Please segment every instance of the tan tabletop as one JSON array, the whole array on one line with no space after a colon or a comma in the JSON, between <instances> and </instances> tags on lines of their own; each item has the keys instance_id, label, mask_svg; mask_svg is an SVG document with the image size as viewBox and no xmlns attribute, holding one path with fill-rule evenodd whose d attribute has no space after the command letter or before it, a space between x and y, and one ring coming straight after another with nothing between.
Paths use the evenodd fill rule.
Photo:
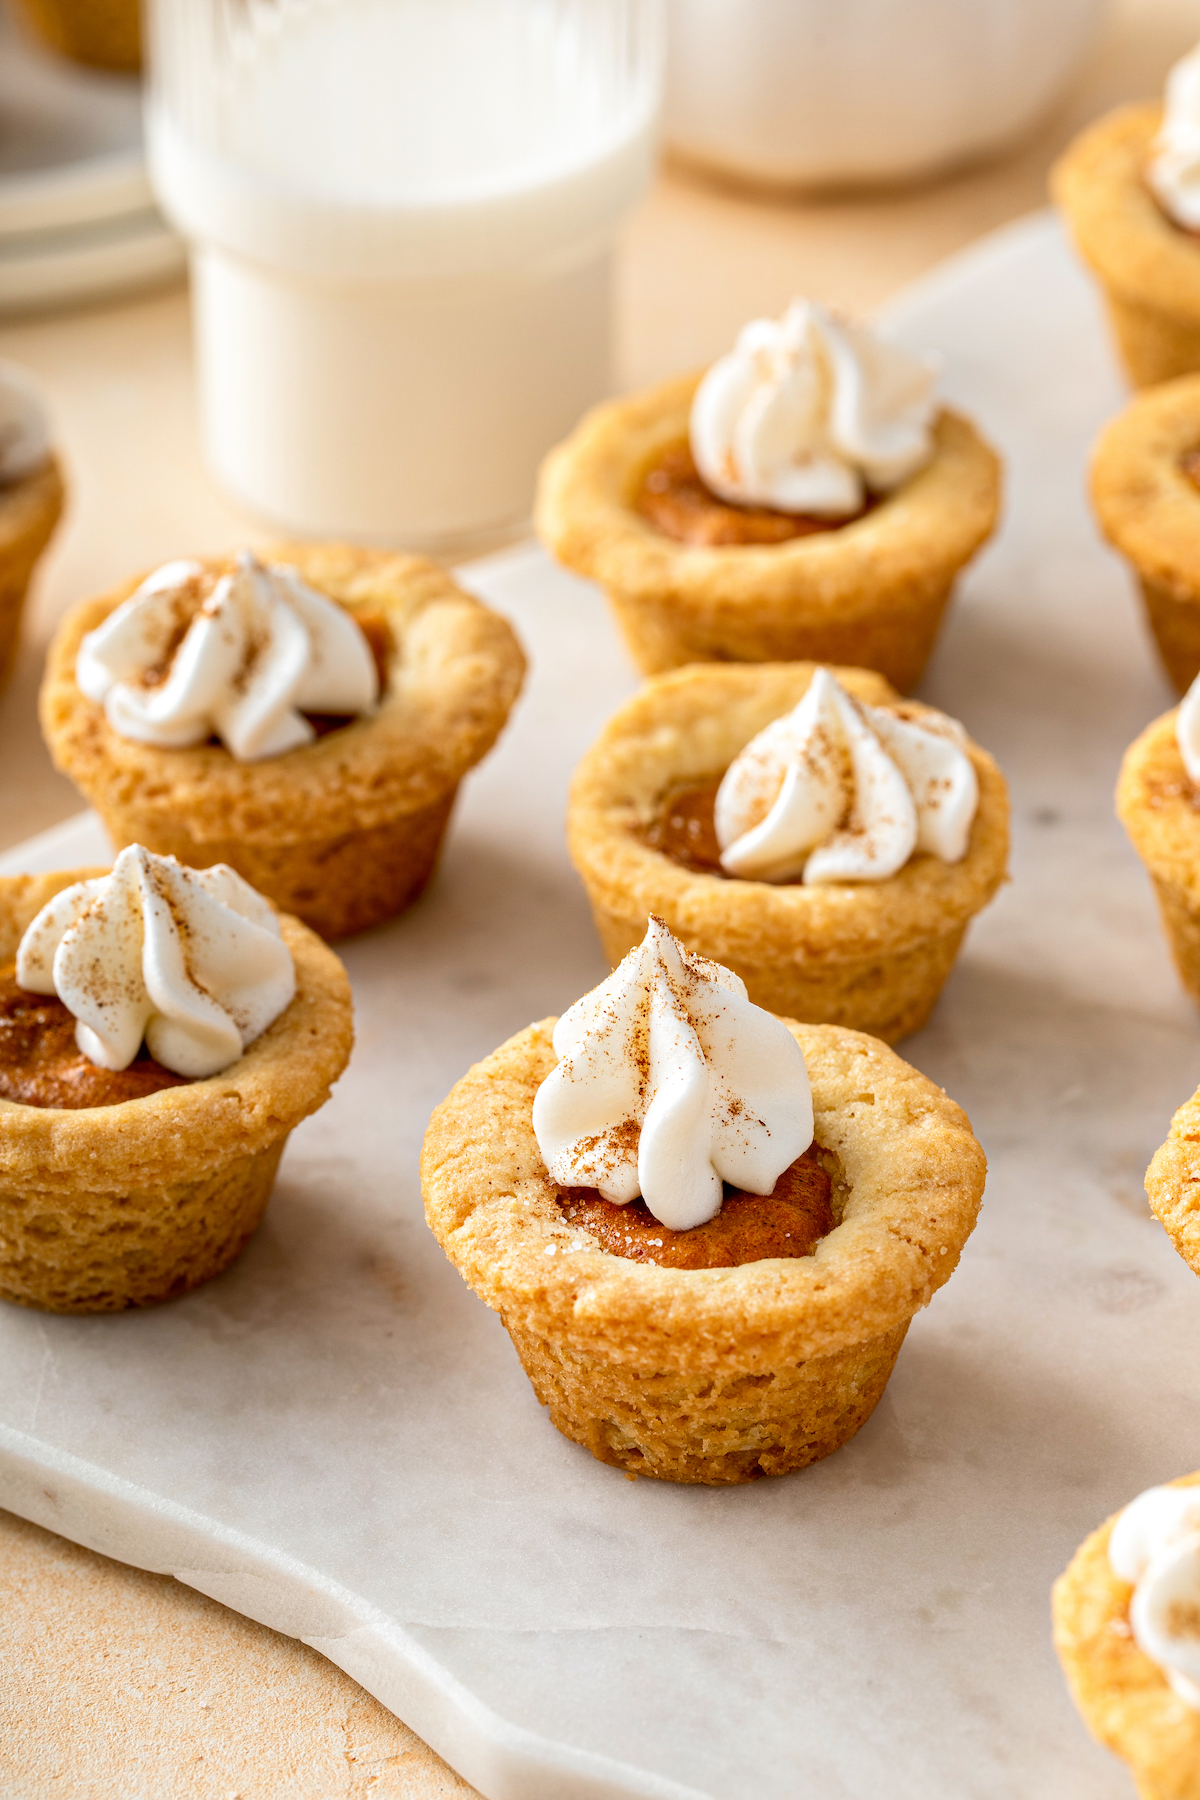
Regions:
<instances>
[{"instance_id":1,"label":"tan tabletop","mask_svg":"<svg viewBox=\"0 0 1200 1800\"><path fill-rule=\"evenodd\" d=\"M118 1565L0 1512L0 1800L257 1800L286 1795L289 1800L423 1800L474 1793L408 1730L321 1656L234 1614L172 1581ZM1048 163L1079 125L1119 100L1155 94L1171 61L1200 36L1200 0L1121 0L1070 101L1034 140L1003 163L905 194L802 201L747 195L672 170L664 176L629 231L620 281L620 375L631 387L706 361L726 347L747 317L777 312L799 291L864 311L976 236L1043 203ZM56 618L73 601L169 556L223 549L264 532L225 501L204 475L196 445L186 294L176 290L100 310L0 326L0 354L28 365L48 395L71 486L70 514L39 575L14 681L0 705L0 849L79 810L79 796L50 767L35 725L36 688L46 643Z\"/></svg>"}]
</instances>

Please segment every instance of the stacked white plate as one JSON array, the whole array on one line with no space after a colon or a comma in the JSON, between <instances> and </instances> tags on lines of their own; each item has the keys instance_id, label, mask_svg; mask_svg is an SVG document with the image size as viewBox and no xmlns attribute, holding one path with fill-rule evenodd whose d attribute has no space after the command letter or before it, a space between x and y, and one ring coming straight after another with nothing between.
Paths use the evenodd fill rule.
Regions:
<instances>
[{"instance_id":1,"label":"stacked white plate","mask_svg":"<svg viewBox=\"0 0 1200 1800\"><path fill-rule=\"evenodd\" d=\"M156 209L146 175L142 146L141 91L138 78L88 70L40 50L21 33L0 5L0 314L107 296L164 280L182 270L185 252Z\"/></svg>"}]
</instances>

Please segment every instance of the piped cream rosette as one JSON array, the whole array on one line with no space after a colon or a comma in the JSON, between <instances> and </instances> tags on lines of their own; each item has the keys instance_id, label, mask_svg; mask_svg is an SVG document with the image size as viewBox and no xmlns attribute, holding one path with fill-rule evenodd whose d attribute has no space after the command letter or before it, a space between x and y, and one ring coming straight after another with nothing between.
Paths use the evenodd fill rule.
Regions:
<instances>
[{"instance_id":1,"label":"piped cream rosette","mask_svg":"<svg viewBox=\"0 0 1200 1800\"><path fill-rule=\"evenodd\" d=\"M963 1114L945 1094L877 1041L858 1033L776 1019L749 1002L733 973L693 956L656 920L617 973L555 1020L528 1027L469 1072L433 1114L421 1157L427 1221L460 1273L503 1320L533 1386L558 1429L604 1461L633 1472L684 1482L738 1483L803 1467L836 1450L863 1424L882 1394L912 1316L948 1278L976 1218L984 1180L984 1159ZM681 1269L622 1257L573 1223L557 1201L564 1190L594 1185L620 1205L638 1197L673 1232L701 1227L721 1204L721 1178L765 1195L814 1136L833 1184L832 1226L804 1257L765 1256L729 1266Z\"/></svg>"},{"instance_id":2,"label":"piped cream rosette","mask_svg":"<svg viewBox=\"0 0 1200 1800\"><path fill-rule=\"evenodd\" d=\"M1008 790L993 760L944 715L898 697L881 678L866 671L795 665L696 666L650 682L616 714L576 771L568 809L568 847L586 888L605 951L614 967L643 936L649 915L657 914L688 949L737 972L753 1002L783 1016L849 1025L892 1041L925 1022L971 919L1005 879L1008 847ZM678 792L716 787L714 820L725 872L687 868L653 845L655 828Z\"/></svg>"},{"instance_id":3,"label":"piped cream rosette","mask_svg":"<svg viewBox=\"0 0 1200 1800\"><path fill-rule=\"evenodd\" d=\"M75 675L81 693L103 706L110 725L121 737L165 749L191 747L216 735L239 762L274 757L315 741L316 733L304 713L361 717L378 701L379 683L370 646L350 613L313 589L290 564L265 564L245 550L189 618L184 605L206 572L198 561L180 560L163 565L79 644Z\"/></svg>"},{"instance_id":4,"label":"piped cream rosette","mask_svg":"<svg viewBox=\"0 0 1200 1800\"><path fill-rule=\"evenodd\" d=\"M721 1208L724 1182L750 1193L770 1194L780 1176L812 1142L812 1103L803 1057L785 1025L747 1000L744 984L730 971L686 952L659 919L651 918L645 939L606 981L570 1008L555 1025L553 1043L558 1062L533 1100L533 1128L548 1171L562 1185L594 1187L608 1200L623 1205L641 1196L652 1215L674 1230L686 1230L713 1218Z\"/></svg>"},{"instance_id":5,"label":"piped cream rosette","mask_svg":"<svg viewBox=\"0 0 1200 1800\"><path fill-rule=\"evenodd\" d=\"M978 782L959 723L929 708L912 720L884 707L857 704L828 668L818 668L804 697L792 711L767 727L739 754L723 778L716 797L714 821L724 871L734 877L815 885L854 881L883 881L898 873L918 849L955 864L965 856L979 797Z\"/></svg>"},{"instance_id":6,"label":"piped cream rosette","mask_svg":"<svg viewBox=\"0 0 1200 1800\"><path fill-rule=\"evenodd\" d=\"M1146 1490L1084 1541L1053 1589L1054 1642L1074 1699L1094 1736L1130 1766L1140 1795L1188 1800L1200 1791L1200 1475Z\"/></svg>"},{"instance_id":7,"label":"piped cream rosette","mask_svg":"<svg viewBox=\"0 0 1200 1800\"><path fill-rule=\"evenodd\" d=\"M733 350L713 364L698 385L690 410L689 437L696 466L710 490L735 505L758 506L812 517L845 518L858 512L870 494L891 493L933 456L938 366L933 358L919 357L846 320L839 319L816 301L799 299L778 319L757 319L743 328Z\"/></svg>"},{"instance_id":8,"label":"piped cream rosette","mask_svg":"<svg viewBox=\"0 0 1200 1800\"><path fill-rule=\"evenodd\" d=\"M236 1061L291 1002L296 988L295 967L274 909L232 870L223 865L197 872L133 845L119 855L111 873L64 889L42 909L23 935L16 955L16 981L29 992L57 996L77 1020L76 1042L83 1055L100 1067L119 1072L130 1065L143 1045L161 1066L193 1080L214 1075Z\"/></svg>"},{"instance_id":9,"label":"piped cream rosette","mask_svg":"<svg viewBox=\"0 0 1200 1800\"><path fill-rule=\"evenodd\" d=\"M352 1040L351 994L340 961L306 927L274 910L229 868L193 871L134 846L124 851L109 874L94 870L0 880L0 963L16 958L18 984L37 994L56 994L75 1017L77 1047L98 1067L119 1072L142 1048L187 1081L141 1097L71 1110L0 1100L0 1298L59 1312L107 1312L173 1298L221 1272L240 1253L263 1215L290 1130L324 1103L349 1057Z\"/></svg>"}]
</instances>

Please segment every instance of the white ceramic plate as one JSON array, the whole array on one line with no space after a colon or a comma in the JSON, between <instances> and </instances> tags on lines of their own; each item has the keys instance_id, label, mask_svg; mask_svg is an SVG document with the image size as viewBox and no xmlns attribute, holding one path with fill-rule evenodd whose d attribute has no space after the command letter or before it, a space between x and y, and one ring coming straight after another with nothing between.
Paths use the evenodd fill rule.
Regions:
<instances>
[{"instance_id":1,"label":"white ceramic plate","mask_svg":"<svg viewBox=\"0 0 1200 1800\"><path fill-rule=\"evenodd\" d=\"M170 278L184 267L184 247L157 212L148 181L142 148L141 85L137 78L86 69L45 52L17 29L0 4L0 311L17 311L41 305L104 296Z\"/></svg>"},{"instance_id":2,"label":"white ceramic plate","mask_svg":"<svg viewBox=\"0 0 1200 1800\"><path fill-rule=\"evenodd\" d=\"M1081 1537L1142 1487L1200 1466L1200 1288L1149 1214L1140 1187L1146 1162L1200 1076L1200 1029L1170 970L1147 884L1110 811L1120 751L1169 698L1143 637L1124 572L1098 545L1082 493L1085 447L1120 398L1093 295L1050 221L1042 217L980 245L891 310L896 330L947 355L949 391L982 421L1010 462L1003 535L970 573L922 693L964 720L1009 773L1015 805L1014 881L976 926L932 1024L904 1052L967 1107L992 1162L984 1214L956 1275L912 1329L883 1403L855 1441L809 1472L727 1491L628 1481L555 1434L536 1403L498 1322L457 1278L423 1225L415 1164L428 1112L466 1067L514 1030L571 1002L604 972L584 902L563 850L561 820L571 766L633 681L597 595L527 550L474 566L469 582L513 616L534 657L531 685L501 746L468 784L441 875L408 917L345 947L359 1005L356 1058L330 1104L296 1133L264 1225L233 1271L182 1302L134 1316L69 1320L0 1307L0 1504L104 1552L178 1578L322 1650L410 1723L491 1800L578 1800L620 1795L768 1800L1126 1800L1130 1783L1075 1718L1050 1647L1048 1588ZM5 859L7 868L93 860L104 848L87 819Z\"/></svg>"}]
</instances>

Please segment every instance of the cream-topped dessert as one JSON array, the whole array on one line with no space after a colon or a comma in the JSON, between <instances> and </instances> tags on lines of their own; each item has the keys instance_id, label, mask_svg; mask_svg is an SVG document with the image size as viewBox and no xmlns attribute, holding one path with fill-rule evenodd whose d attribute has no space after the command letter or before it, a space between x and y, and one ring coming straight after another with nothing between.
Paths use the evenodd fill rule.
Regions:
<instances>
[{"instance_id":1,"label":"cream-topped dessert","mask_svg":"<svg viewBox=\"0 0 1200 1800\"><path fill-rule=\"evenodd\" d=\"M796 707L758 733L733 761L717 788L713 816L722 870L745 879L809 884L885 880L903 867L918 848L954 864L965 856L978 801L978 782L961 725L924 708L918 721L897 711L856 701L827 669L821 668Z\"/></svg>"},{"instance_id":2,"label":"cream-topped dessert","mask_svg":"<svg viewBox=\"0 0 1200 1800\"><path fill-rule=\"evenodd\" d=\"M1146 169L1146 181L1169 219L1189 231L1200 230L1200 46L1196 47L1171 68L1165 86L1163 116Z\"/></svg>"},{"instance_id":3,"label":"cream-topped dessert","mask_svg":"<svg viewBox=\"0 0 1200 1800\"><path fill-rule=\"evenodd\" d=\"M22 480L46 466L51 458L48 415L37 390L22 370L10 362L0 360L0 488Z\"/></svg>"},{"instance_id":4,"label":"cream-topped dessert","mask_svg":"<svg viewBox=\"0 0 1200 1800\"><path fill-rule=\"evenodd\" d=\"M1129 1626L1141 1651L1161 1669L1172 1689L1190 1707L1200 1712L1200 1489L1194 1486L1158 1486L1146 1490L1125 1508L1114 1524L1107 1549L1112 1573L1135 1588L1129 1607Z\"/></svg>"},{"instance_id":5,"label":"cream-topped dessert","mask_svg":"<svg viewBox=\"0 0 1200 1800\"><path fill-rule=\"evenodd\" d=\"M74 669L77 686L87 698L103 704L108 722L121 737L165 749L194 746L216 736L239 762L272 758L313 742L319 732L307 715L362 716L377 703L381 681L370 642L350 612L312 587L288 563L265 564L245 550L219 579L200 563L181 559L163 565L81 642Z\"/></svg>"},{"instance_id":6,"label":"cream-topped dessert","mask_svg":"<svg viewBox=\"0 0 1200 1800\"><path fill-rule=\"evenodd\" d=\"M45 905L25 930L16 952L16 986L33 994L57 996L77 1022L74 1037L80 1053L99 1068L117 1072L130 1067L144 1045L161 1067L192 1080L214 1075L233 1064L288 1006L297 988L293 960L272 907L233 870L221 865L196 872L133 844L119 855L110 874L66 887Z\"/></svg>"},{"instance_id":7,"label":"cream-topped dessert","mask_svg":"<svg viewBox=\"0 0 1200 1800\"><path fill-rule=\"evenodd\" d=\"M838 317L814 300L796 299L780 320L756 319L742 330L733 351L717 360L702 379L691 403L689 438L696 469L713 494L736 506L759 507L832 521L862 512L869 496L890 493L932 458L937 366Z\"/></svg>"},{"instance_id":8,"label":"cream-topped dessert","mask_svg":"<svg viewBox=\"0 0 1200 1800\"><path fill-rule=\"evenodd\" d=\"M533 1103L533 1131L551 1179L565 1186L593 1188L607 1201L623 1205L640 1197L654 1217L673 1230L686 1230L711 1220L721 1209L724 1183L749 1194L770 1195L781 1175L813 1142L813 1112L804 1057L786 1025L748 1000L744 983L728 969L686 951L659 918L651 917L645 938L605 981L557 1020L552 1038L558 1064L540 1085Z\"/></svg>"}]
</instances>

